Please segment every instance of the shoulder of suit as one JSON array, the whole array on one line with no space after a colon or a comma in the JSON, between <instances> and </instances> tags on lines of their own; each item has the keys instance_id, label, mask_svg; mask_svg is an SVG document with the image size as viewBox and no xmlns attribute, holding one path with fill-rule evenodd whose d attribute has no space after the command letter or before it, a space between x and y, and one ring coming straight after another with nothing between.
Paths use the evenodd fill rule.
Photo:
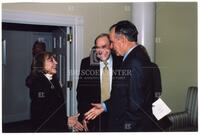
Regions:
<instances>
[{"instance_id":1,"label":"shoulder of suit","mask_svg":"<svg viewBox=\"0 0 200 135\"><path fill-rule=\"evenodd\" d=\"M85 63L90 61L90 57L86 57L82 59L82 63Z\"/></svg>"},{"instance_id":2,"label":"shoulder of suit","mask_svg":"<svg viewBox=\"0 0 200 135\"><path fill-rule=\"evenodd\" d=\"M142 60L147 59L148 59L149 56L144 52L144 50L141 45L139 45L135 47L130 53L131 56L132 54L132 57L136 58L137 60L137 58L141 60L142 58ZM150 61L149 59L148 61Z\"/></svg>"},{"instance_id":3,"label":"shoulder of suit","mask_svg":"<svg viewBox=\"0 0 200 135\"><path fill-rule=\"evenodd\" d=\"M88 66L90 63L90 57L86 57L82 59L81 64L82 67Z\"/></svg>"},{"instance_id":4,"label":"shoulder of suit","mask_svg":"<svg viewBox=\"0 0 200 135\"><path fill-rule=\"evenodd\" d=\"M158 67L159 66L155 63L153 62L149 63L154 67Z\"/></svg>"},{"instance_id":5,"label":"shoulder of suit","mask_svg":"<svg viewBox=\"0 0 200 135\"><path fill-rule=\"evenodd\" d=\"M98 62L97 59L93 59L90 57L85 57L87 58L83 58L81 62L81 66L83 69L86 68L98 68L99 64L99 60Z\"/></svg>"}]
</instances>

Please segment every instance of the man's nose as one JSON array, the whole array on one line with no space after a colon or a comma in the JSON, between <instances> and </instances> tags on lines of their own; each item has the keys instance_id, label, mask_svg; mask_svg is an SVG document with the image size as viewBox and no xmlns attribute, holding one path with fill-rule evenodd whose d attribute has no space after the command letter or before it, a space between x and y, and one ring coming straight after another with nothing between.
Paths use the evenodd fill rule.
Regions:
<instances>
[{"instance_id":1,"label":"man's nose","mask_svg":"<svg viewBox=\"0 0 200 135\"><path fill-rule=\"evenodd\" d=\"M110 49L113 49L114 47L112 42L110 45Z\"/></svg>"},{"instance_id":2,"label":"man's nose","mask_svg":"<svg viewBox=\"0 0 200 135\"><path fill-rule=\"evenodd\" d=\"M99 50L98 53L98 55L101 55L102 54L102 50Z\"/></svg>"}]
</instances>

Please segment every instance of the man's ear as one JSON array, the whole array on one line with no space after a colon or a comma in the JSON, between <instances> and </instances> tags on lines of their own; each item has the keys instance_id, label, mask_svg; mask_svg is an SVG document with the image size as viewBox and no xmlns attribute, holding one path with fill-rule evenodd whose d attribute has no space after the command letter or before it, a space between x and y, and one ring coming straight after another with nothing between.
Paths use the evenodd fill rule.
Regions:
<instances>
[{"instance_id":1,"label":"man's ear","mask_svg":"<svg viewBox=\"0 0 200 135\"><path fill-rule=\"evenodd\" d=\"M120 36L122 37L123 41L126 41L127 39L125 36L125 35Z\"/></svg>"},{"instance_id":2,"label":"man's ear","mask_svg":"<svg viewBox=\"0 0 200 135\"><path fill-rule=\"evenodd\" d=\"M121 38L123 39L121 39L123 43L123 44L127 44L127 40L128 41L125 35L122 35Z\"/></svg>"}]
</instances>

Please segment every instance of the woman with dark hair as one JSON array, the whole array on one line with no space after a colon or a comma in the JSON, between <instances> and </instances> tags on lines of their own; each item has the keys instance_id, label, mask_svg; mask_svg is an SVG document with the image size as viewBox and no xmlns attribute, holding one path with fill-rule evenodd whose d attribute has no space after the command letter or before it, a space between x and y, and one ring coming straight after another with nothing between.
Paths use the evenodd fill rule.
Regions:
<instances>
[{"instance_id":1,"label":"woman with dark hair","mask_svg":"<svg viewBox=\"0 0 200 135\"><path fill-rule=\"evenodd\" d=\"M46 51L46 44L44 42L40 41L35 41L32 48L32 55L33 57L38 54L42 52Z\"/></svg>"},{"instance_id":2,"label":"woman with dark hair","mask_svg":"<svg viewBox=\"0 0 200 135\"><path fill-rule=\"evenodd\" d=\"M38 41L38 40L34 42L32 49L32 56L33 58L38 54L46 51L46 44L44 42L40 41ZM27 87L30 85L32 85L32 80L31 76L28 76L25 81ZM33 61L32 59L31 70L32 72L33 69Z\"/></svg>"},{"instance_id":3,"label":"woman with dark hair","mask_svg":"<svg viewBox=\"0 0 200 135\"><path fill-rule=\"evenodd\" d=\"M63 95L61 87L58 80L55 75L57 71L56 68L57 63L53 54L49 52L43 52L38 54L34 57L33 64L33 69L30 75L32 83L27 86L30 88L31 108L31 121L33 125L34 129L34 132L61 132L68 131L68 126L72 127L76 130L78 130L82 131L83 127L77 120L78 115L76 116L67 117L66 114L66 106Z\"/></svg>"}]
</instances>

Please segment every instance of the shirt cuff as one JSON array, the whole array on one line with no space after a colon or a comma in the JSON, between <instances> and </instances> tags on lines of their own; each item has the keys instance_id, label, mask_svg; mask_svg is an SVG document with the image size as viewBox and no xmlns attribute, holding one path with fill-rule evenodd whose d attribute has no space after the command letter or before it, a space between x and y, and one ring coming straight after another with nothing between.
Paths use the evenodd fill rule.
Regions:
<instances>
[{"instance_id":1,"label":"shirt cuff","mask_svg":"<svg viewBox=\"0 0 200 135\"><path fill-rule=\"evenodd\" d=\"M102 105L105 113L106 111L107 113L107 108L105 104L106 103L102 103Z\"/></svg>"}]
</instances>

